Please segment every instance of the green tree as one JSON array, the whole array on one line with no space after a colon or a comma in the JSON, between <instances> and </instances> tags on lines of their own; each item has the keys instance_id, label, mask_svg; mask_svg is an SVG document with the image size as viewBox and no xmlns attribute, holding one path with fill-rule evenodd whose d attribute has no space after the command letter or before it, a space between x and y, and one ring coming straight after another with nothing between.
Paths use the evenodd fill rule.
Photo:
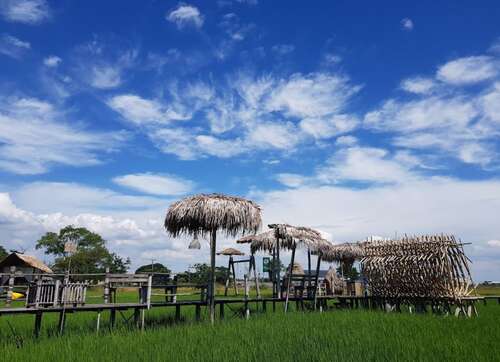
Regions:
<instances>
[{"instance_id":1,"label":"green tree","mask_svg":"<svg viewBox=\"0 0 500 362\"><path fill-rule=\"evenodd\" d=\"M161 275L153 275L153 279L152 281L155 285L167 283L170 279L170 275L164 275L167 274L171 274L171 270L167 267L160 263L154 263L152 264L147 264L139 267L135 272L135 274L146 273L161 273Z\"/></svg>"},{"instance_id":2,"label":"green tree","mask_svg":"<svg viewBox=\"0 0 500 362\"><path fill-rule=\"evenodd\" d=\"M0 244L0 261L4 259L9 254L6 249L2 246Z\"/></svg>"},{"instance_id":3,"label":"green tree","mask_svg":"<svg viewBox=\"0 0 500 362\"><path fill-rule=\"evenodd\" d=\"M337 269L337 273L338 275L342 275L350 281L356 281L359 277L360 275L357 269L351 265L348 265L343 267L343 269L340 265Z\"/></svg>"},{"instance_id":4,"label":"green tree","mask_svg":"<svg viewBox=\"0 0 500 362\"><path fill-rule=\"evenodd\" d=\"M196 264L192 267L193 271L188 270L181 274L179 274L179 281L200 284L205 284L208 282L210 271L210 266L207 264L198 263L200 264ZM227 267L216 267L215 270L216 283L224 283L226 279L227 275L228 269Z\"/></svg>"},{"instance_id":5,"label":"green tree","mask_svg":"<svg viewBox=\"0 0 500 362\"><path fill-rule=\"evenodd\" d=\"M48 232L36 242L36 249L44 249L45 254L54 256L55 260L53 266L54 270L60 272L67 270L68 266L71 265L71 273L103 273L108 266L113 273L122 273L126 272L130 263L130 258L124 259L116 254L109 251L106 247L106 242L99 234L94 233L83 227L77 228L73 226L69 225L60 230L59 233ZM74 243L77 247L76 252L69 256L64 254L64 247L67 242Z\"/></svg>"}]
</instances>

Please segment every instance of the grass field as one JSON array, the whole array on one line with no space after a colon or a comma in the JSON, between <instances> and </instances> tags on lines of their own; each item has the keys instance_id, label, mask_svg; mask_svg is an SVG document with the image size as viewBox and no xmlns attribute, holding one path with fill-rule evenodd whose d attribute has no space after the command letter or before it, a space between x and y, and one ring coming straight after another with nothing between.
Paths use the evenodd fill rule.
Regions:
<instances>
[{"instance_id":1,"label":"grass field","mask_svg":"<svg viewBox=\"0 0 500 362\"><path fill-rule=\"evenodd\" d=\"M80 313L69 316L65 337L56 337L57 315L44 317L44 326L41 339L35 341L29 337L34 316L1 317L0 322L0 359L5 361L16 360L50 361L69 360L89 361L94 360L169 360L182 361L205 360L294 360L298 361L307 360L329 361L336 360L461 360L465 361L500 360L500 305L495 301L490 301L487 306L478 305L479 317L471 319L426 315L387 313L376 311L348 310L336 310L324 313L296 312L285 315L281 312L253 313L250 320L231 318L212 327L205 321L194 324L194 310L186 308L182 311L185 321L176 326L173 321L173 309L156 308L148 312L146 332L142 333L121 322L114 331L108 332L103 324L103 332L98 336L92 331L95 326L95 313ZM10 330L9 323L23 339L22 348L16 348Z\"/></svg>"}]
</instances>

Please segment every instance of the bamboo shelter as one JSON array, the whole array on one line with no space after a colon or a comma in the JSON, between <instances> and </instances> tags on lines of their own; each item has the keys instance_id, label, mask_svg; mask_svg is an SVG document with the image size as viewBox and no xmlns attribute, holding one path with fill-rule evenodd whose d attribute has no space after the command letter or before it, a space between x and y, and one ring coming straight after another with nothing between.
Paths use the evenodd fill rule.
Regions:
<instances>
[{"instance_id":1,"label":"bamboo shelter","mask_svg":"<svg viewBox=\"0 0 500 362\"><path fill-rule=\"evenodd\" d=\"M426 236L406 236L398 240L380 241L367 242L363 244L364 256L361 261L363 275L368 279L369 289L372 296L393 299L429 298L449 298L455 300L469 296L474 289L469 266L470 262L463 250L463 243L457 241L453 235L428 235Z\"/></svg>"},{"instance_id":2,"label":"bamboo shelter","mask_svg":"<svg viewBox=\"0 0 500 362\"><path fill-rule=\"evenodd\" d=\"M224 231L226 235L234 237L239 234L250 233L256 233L259 229L261 225L261 210L259 206L252 201L237 197L220 194L200 194L185 198L170 205L166 215L164 226L168 233L174 237L184 234L195 236L202 235L200 236L210 235L210 270L209 291L208 295L209 299L210 319L213 324L215 320L215 274L216 240L217 231Z\"/></svg>"}]
</instances>

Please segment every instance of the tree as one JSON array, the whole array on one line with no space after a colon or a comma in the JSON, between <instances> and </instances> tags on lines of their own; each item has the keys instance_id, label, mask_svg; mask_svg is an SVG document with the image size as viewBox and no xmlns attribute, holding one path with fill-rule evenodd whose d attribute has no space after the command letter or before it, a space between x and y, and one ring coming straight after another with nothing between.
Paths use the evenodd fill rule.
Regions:
<instances>
[{"instance_id":1,"label":"tree","mask_svg":"<svg viewBox=\"0 0 500 362\"><path fill-rule=\"evenodd\" d=\"M6 249L2 246L0 244L0 261L4 259L9 254Z\"/></svg>"},{"instance_id":2,"label":"tree","mask_svg":"<svg viewBox=\"0 0 500 362\"><path fill-rule=\"evenodd\" d=\"M210 271L210 267L208 264L200 263L195 265L191 268L195 270L193 271L188 270L179 275L179 281L200 284L207 284L209 279ZM225 283L228 271L228 267L216 267L215 271L216 283Z\"/></svg>"},{"instance_id":3,"label":"tree","mask_svg":"<svg viewBox=\"0 0 500 362\"><path fill-rule=\"evenodd\" d=\"M126 272L130 263L130 258L124 259L106 248L106 242L99 234L94 233L83 227L77 228L71 225L69 225L60 230L59 233L48 232L37 241L36 245L36 249L44 249L45 254L54 256L55 260L53 266L54 271L62 272L68 269L71 264L71 272L76 274L99 273L104 273L106 268L109 267L111 272L116 273L122 273ZM70 256L64 254L64 247L67 242L74 243L77 247L76 252Z\"/></svg>"},{"instance_id":4,"label":"tree","mask_svg":"<svg viewBox=\"0 0 500 362\"><path fill-rule=\"evenodd\" d=\"M162 284L166 284L170 279L171 270L167 267L160 263L154 263L152 264L147 264L139 267L135 272L135 274L146 273L161 273L161 275L153 275L153 281L152 279L153 284L157 285ZM170 275L164 275L168 273Z\"/></svg>"},{"instance_id":5,"label":"tree","mask_svg":"<svg viewBox=\"0 0 500 362\"><path fill-rule=\"evenodd\" d=\"M344 267L340 266L337 269L337 273L338 275L342 275L347 279L350 281L356 281L359 277L359 273L357 269L351 265L344 265Z\"/></svg>"}]
</instances>

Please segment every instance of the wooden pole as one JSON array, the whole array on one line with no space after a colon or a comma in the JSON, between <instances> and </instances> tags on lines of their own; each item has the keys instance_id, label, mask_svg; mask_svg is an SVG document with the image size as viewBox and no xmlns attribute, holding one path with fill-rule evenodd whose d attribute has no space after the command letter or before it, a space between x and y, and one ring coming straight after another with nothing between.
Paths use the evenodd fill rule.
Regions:
<instances>
[{"instance_id":1,"label":"wooden pole","mask_svg":"<svg viewBox=\"0 0 500 362\"><path fill-rule=\"evenodd\" d=\"M309 247L308 249L307 255L308 257L308 289L312 288L311 287L311 252Z\"/></svg>"},{"instance_id":2,"label":"wooden pole","mask_svg":"<svg viewBox=\"0 0 500 362\"><path fill-rule=\"evenodd\" d=\"M236 280L235 265L233 257L231 255L232 269L233 281L235 293L235 295L238 295L238 292Z\"/></svg>"},{"instance_id":3,"label":"wooden pole","mask_svg":"<svg viewBox=\"0 0 500 362\"><path fill-rule=\"evenodd\" d=\"M287 313L288 307L289 296L290 290L290 285L292 280L293 270L294 259L295 259L296 244L294 243L292 251L291 261L289 270L288 274L287 291L285 305L285 313Z\"/></svg>"},{"instance_id":4,"label":"wooden pole","mask_svg":"<svg viewBox=\"0 0 500 362\"><path fill-rule=\"evenodd\" d=\"M280 251L279 238L277 238L276 249L277 265L275 266L277 269L277 282L276 280L277 286L277 295L281 300L281 282L280 269L281 265L280 256Z\"/></svg>"},{"instance_id":5,"label":"wooden pole","mask_svg":"<svg viewBox=\"0 0 500 362\"><path fill-rule=\"evenodd\" d=\"M11 266L10 269L10 271L8 283L7 297L5 306L8 307L12 306L11 305L15 280L15 274L16 268L15 266Z\"/></svg>"},{"instance_id":6,"label":"wooden pole","mask_svg":"<svg viewBox=\"0 0 500 362\"><path fill-rule=\"evenodd\" d=\"M270 273L272 281L273 289L273 298L276 298L277 296L276 277L276 257L275 248L273 248L272 253L272 258L271 273Z\"/></svg>"},{"instance_id":7,"label":"wooden pole","mask_svg":"<svg viewBox=\"0 0 500 362\"><path fill-rule=\"evenodd\" d=\"M37 311L35 315L35 320L34 333L34 337L37 338L39 337L41 328L42 320L42 315L43 315L42 311Z\"/></svg>"},{"instance_id":8,"label":"wooden pole","mask_svg":"<svg viewBox=\"0 0 500 362\"><path fill-rule=\"evenodd\" d=\"M211 241L210 245L211 249L211 268L210 279L209 283L211 291L209 296L209 300L210 318L211 324L214 324L215 320L215 274L216 252L216 230L211 230Z\"/></svg>"},{"instance_id":9,"label":"wooden pole","mask_svg":"<svg viewBox=\"0 0 500 362\"><path fill-rule=\"evenodd\" d=\"M256 263L254 255L252 254L250 259L251 269L253 266L253 271L254 275L256 288L257 298L259 298L261 297L260 290L259 280L256 269Z\"/></svg>"},{"instance_id":10,"label":"wooden pole","mask_svg":"<svg viewBox=\"0 0 500 362\"><path fill-rule=\"evenodd\" d=\"M316 311L317 303L317 295L318 285L320 266L322 256L321 252L319 253L318 254L317 264L316 273L314 286L314 290L313 294L314 298L314 308Z\"/></svg>"},{"instance_id":11,"label":"wooden pole","mask_svg":"<svg viewBox=\"0 0 500 362\"><path fill-rule=\"evenodd\" d=\"M227 296L230 280L231 273L232 261L232 256L230 256L228 265L228 269L227 271L225 285L224 296Z\"/></svg>"}]
</instances>

